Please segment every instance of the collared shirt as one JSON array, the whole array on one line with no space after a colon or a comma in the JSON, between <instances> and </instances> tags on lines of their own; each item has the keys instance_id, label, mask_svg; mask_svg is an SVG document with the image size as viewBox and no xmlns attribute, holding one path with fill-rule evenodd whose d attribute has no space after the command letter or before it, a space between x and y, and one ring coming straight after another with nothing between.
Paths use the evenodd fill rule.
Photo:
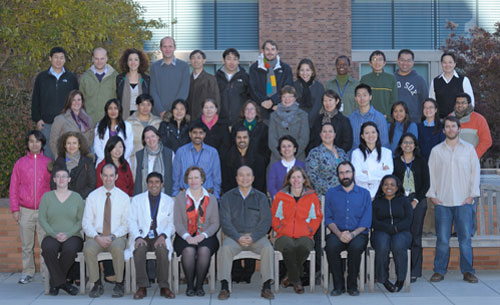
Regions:
<instances>
[{"instance_id":1,"label":"collared shirt","mask_svg":"<svg viewBox=\"0 0 500 305\"><path fill-rule=\"evenodd\" d=\"M174 58L172 62L171 61L171 65L176 66L177 62L177 58L174 56ZM163 57L161 63L162 67L164 65L168 65L163 59Z\"/></svg>"},{"instance_id":2,"label":"collared shirt","mask_svg":"<svg viewBox=\"0 0 500 305\"><path fill-rule=\"evenodd\" d=\"M472 87L469 79L465 76L464 77L462 85L464 92L468 94L471 98L471 101L473 107L475 103L475 100ZM453 76L453 77L448 80L444 75L444 73L443 73L437 77L439 78L443 78L443 79L447 85L453 78L454 77L459 78L459 74L454 69ZM436 97L434 89L434 81L431 80L429 90L429 97L435 99L436 99Z\"/></svg>"},{"instance_id":3,"label":"collared shirt","mask_svg":"<svg viewBox=\"0 0 500 305\"><path fill-rule=\"evenodd\" d=\"M387 126L387 122L382 113L378 111L371 105L369 110L366 114L361 114L359 109L356 109L349 117L350 122L353 130L353 144L352 149L358 148L360 141L360 131L362 124L369 121L373 121L377 126L379 130L380 134L380 138L382 146L387 147L389 143L388 136Z\"/></svg>"},{"instance_id":4,"label":"collared shirt","mask_svg":"<svg viewBox=\"0 0 500 305\"><path fill-rule=\"evenodd\" d=\"M476 197L480 196L480 167L479 160L475 151L474 146L460 139L453 149L444 141L433 148L429 158L430 187L427 193L427 197L436 198L441 201L443 206L461 206L467 197Z\"/></svg>"},{"instance_id":5,"label":"collared shirt","mask_svg":"<svg viewBox=\"0 0 500 305\"><path fill-rule=\"evenodd\" d=\"M93 66L92 64L91 69L95 75L97 73L106 75L108 72L108 67L106 64L103 72L97 72L94 65Z\"/></svg>"},{"instance_id":6,"label":"collared shirt","mask_svg":"<svg viewBox=\"0 0 500 305\"><path fill-rule=\"evenodd\" d=\"M358 185L369 190L372 198L374 198L379 187L380 182L384 176L393 173L393 163L392 152L388 149L382 146L381 151L381 157L379 162L378 159L378 154L376 149L369 153L368 152L365 160L362 151L358 148L352 152L351 161L355 169L355 180ZM387 166L387 170L383 168Z\"/></svg>"},{"instance_id":7,"label":"collared shirt","mask_svg":"<svg viewBox=\"0 0 500 305\"><path fill-rule=\"evenodd\" d=\"M367 234L371 226L372 216L371 194L365 189L354 184L354 188L348 192L340 185L336 186L336 187L329 189L325 197L325 227L334 222L340 231L349 230L347 231L352 231L360 227L368 228L362 233Z\"/></svg>"},{"instance_id":8,"label":"collared shirt","mask_svg":"<svg viewBox=\"0 0 500 305\"><path fill-rule=\"evenodd\" d=\"M216 198L220 198L221 174L220 161L218 153L216 149L204 143L203 143L200 151L197 151L192 143L188 143L178 149L174 158L173 173L173 196L175 196L179 193L180 189L187 189L188 185L184 181L184 173L189 167L195 165L201 167L205 172L206 179L203 187L208 190L212 189L212 192Z\"/></svg>"},{"instance_id":9,"label":"collared shirt","mask_svg":"<svg viewBox=\"0 0 500 305\"><path fill-rule=\"evenodd\" d=\"M202 187L203 194L197 201L194 197L191 192L190 188L188 188L186 192L186 196L189 196L192 200L195 206L196 211L201 203L201 201L206 197L204 196L209 196L209 194L206 189ZM181 237L185 240L188 238L186 237L192 236L188 233L186 233ZM206 238L210 237L204 232L200 233L203 234Z\"/></svg>"},{"instance_id":10,"label":"collared shirt","mask_svg":"<svg viewBox=\"0 0 500 305\"><path fill-rule=\"evenodd\" d=\"M424 126L429 127L433 127L435 126L435 122L433 121L430 123L426 120L423 121Z\"/></svg>"},{"instance_id":11,"label":"collared shirt","mask_svg":"<svg viewBox=\"0 0 500 305\"><path fill-rule=\"evenodd\" d=\"M239 192L243 199L246 199L252 190L252 187L250 187L250 189L248 191L246 197L238 186L238 188Z\"/></svg>"},{"instance_id":12,"label":"collared shirt","mask_svg":"<svg viewBox=\"0 0 500 305\"><path fill-rule=\"evenodd\" d=\"M104 186L101 186L89 194L86 200L83 218L82 221L82 227L86 235L93 238L103 231L103 223L105 204L107 198L106 193L110 191L111 209L111 233L118 237L125 236L128 232L128 215L130 203L130 197L118 188L114 187L111 191L106 190Z\"/></svg>"},{"instance_id":13,"label":"collared shirt","mask_svg":"<svg viewBox=\"0 0 500 305\"><path fill-rule=\"evenodd\" d=\"M58 73L54 71L53 67L51 66L49 70L49 74L50 73L55 76L58 81L60 77L66 72L64 66L61 71L61 72Z\"/></svg>"}]
</instances>

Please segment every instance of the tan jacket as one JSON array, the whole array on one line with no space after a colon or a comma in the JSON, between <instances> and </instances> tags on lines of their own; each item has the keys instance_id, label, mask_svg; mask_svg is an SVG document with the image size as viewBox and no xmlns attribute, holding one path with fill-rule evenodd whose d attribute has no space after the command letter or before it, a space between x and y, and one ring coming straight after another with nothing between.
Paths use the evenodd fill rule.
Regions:
<instances>
[{"instance_id":1,"label":"tan jacket","mask_svg":"<svg viewBox=\"0 0 500 305\"><path fill-rule=\"evenodd\" d=\"M175 197L174 216L174 224L176 233L180 236L182 236L188 232L188 223L186 209L186 191L182 191ZM219 216L218 205L217 200L214 195L210 194L210 201L207 207L205 219L205 222L202 227L204 233L208 235L208 237L215 235L219 228L220 224L219 220Z\"/></svg>"},{"instance_id":2,"label":"tan jacket","mask_svg":"<svg viewBox=\"0 0 500 305\"><path fill-rule=\"evenodd\" d=\"M132 154L130 158L130 163L133 175L135 181L135 171L136 167L135 156L136 152L144 148L142 144L142 133L145 128L137 116L137 112L135 112L125 120L130 123L132 127L133 137L133 149ZM161 118L152 114L151 115L150 119L147 123L148 126L153 126L158 129L161 122Z\"/></svg>"},{"instance_id":3,"label":"tan jacket","mask_svg":"<svg viewBox=\"0 0 500 305\"><path fill-rule=\"evenodd\" d=\"M61 114L55 117L53 124L52 123L50 138L49 142L50 148L54 156L54 159L57 159L57 142L61 135L67 132L73 131L74 132L80 132L80 129L75 121L71 115L70 110L65 113ZM87 142L88 148L92 147L94 136L94 128L93 130L94 123L89 115L89 126L92 127L83 134ZM83 109L80 111L84 111Z\"/></svg>"}]
</instances>

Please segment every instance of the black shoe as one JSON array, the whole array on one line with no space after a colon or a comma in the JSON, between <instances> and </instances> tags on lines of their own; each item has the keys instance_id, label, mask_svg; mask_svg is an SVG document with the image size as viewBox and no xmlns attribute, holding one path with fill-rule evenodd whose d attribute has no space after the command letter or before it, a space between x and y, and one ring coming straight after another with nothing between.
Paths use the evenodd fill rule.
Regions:
<instances>
[{"instance_id":1,"label":"black shoe","mask_svg":"<svg viewBox=\"0 0 500 305\"><path fill-rule=\"evenodd\" d=\"M191 297L195 296L196 294L195 290L190 288L189 287L186 291L186 296Z\"/></svg>"},{"instance_id":2,"label":"black shoe","mask_svg":"<svg viewBox=\"0 0 500 305\"><path fill-rule=\"evenodd\" d=\"M417 277L415 276L411 276L410 283L415 283L417 281Z\"/></svg>"},{"instance_id":3,"label":"black shoe","mask_svg":"<svg viewBox=\"0 0 500 305\"><path fill-rule=\"evenodd\" d=\"M59 292L59 288L57 287L50 287L49 291L49 295L53 296L57 296Z\"/></svg>"},{"instance_id":4,"label":"black shoe","mask_svg":"<svg viewBox=\"0 0 500 305\"><path fill-rule=\"evenodd\" d=\"M203 288L201 287L202 288L197 288L195 292L197 294L195 295L201 297L205 296L205 292Z\"/></svg>"},{"instance_id":5,"label":"black shoe","mask_svg":"<svg viewBox=\"0 0 500 305\"><path fill-rule=\"evenodd\" d=\"M94 298L100 297L104 292L104 289L102 284L99 280L98 282L95 282L93 287L89 293L89 297Z\"/></svg>"},{"instance_id":6,"label":"black shoe","mask_svg":"<svg viewBox=\"0 0 500 305\"><path fill-rule=\"evenodd\" d=\"M66 283L62 285L59 288L63 290L70 295L76 296L77 295L79 291L78 288L70 284Z\"/></svg>"},{"instance_id":7,"label":"black shoe","mask_svg":"<svg viewBox=\"0 0 500 305\"><path fill-rule=\"evenodd\" d=\"M396 291L396 287L388 280L386 280L383 284L384 286L389 292L394 293Z\"/></svg>"},{"instance_id":8,"label":"black shoe","mask_svg":"<svg viewBox=\"0 0 500 305\"><path fill-rule=\"evenodd\" d=\"M123 297L124 295L124 288L123 283L119 283L117 282L114 287L112 297L115 298Z\"/></svg>"},{"instance_id":9,"label":"black shoe","mask_svg":"<svg viewBox=\"0 0 500 305\"><path fill-rule=\"evenodd\" d=\"M395 285L393 286L395 286L395 290L396 292L400 292L404 285L404 281L398 281L400 280L396 281Z\"/></svg>"},{"instance_id":10,"label":"black shoe","mask_svg":"<svg viewBox=\"0 0 500 305\"><path fill-rule=\"evenodd\" d=\"M347 291L350 296L359 296L360 293L358 289L354 288L356 289L350 289Z\"/></svg>"},{"instance_id":11,"label":"black shoe","mask_svg":"<svg viewBox=\"0 0 500 305\"><path fill-rule=\"evenodd\" d=\"M339 296L345 292L345 289L335 289L335 288L331 291L330 295L333 296Z\"/></svg>"}]
</instances>

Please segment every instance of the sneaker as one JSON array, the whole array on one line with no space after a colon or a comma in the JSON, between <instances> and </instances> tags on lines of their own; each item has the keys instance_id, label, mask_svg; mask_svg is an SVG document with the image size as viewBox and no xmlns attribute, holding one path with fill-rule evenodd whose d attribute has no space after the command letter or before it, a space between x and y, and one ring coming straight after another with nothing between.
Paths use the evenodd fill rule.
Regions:
<instances>
[{"instance_id":1,"label":"sneaker","mask_svg":"<svg viewBox=\"0 0 500 305\"><path fill-rule=\"evenodd\" d=\"M29 275L24 275L19 279L18 283L21 284L27 284L33 281L33 277Z\"/></svg>"},{"instance_id":2,"label":"sneaker","mask_svg":"<svg viewBox=\"0 0 500 305\"><path fill-rule=\"evenodd\" d=\"M115 298L123 297L124 295L124 288L123 283L119 283L117 282L114 287L112 297Z\"/></svg>"},{"instance_id":3,"label":"sneaker","mask_svg":"<svg viewBox=\"0 0 500 305\"><path fill-rule=\"evenodd\" d=\"M89 297L94 298L100 297L104 292L104 289L102 283L99 281L95 283L93 287L89 293Z\"/></svg>"}]
</instances>

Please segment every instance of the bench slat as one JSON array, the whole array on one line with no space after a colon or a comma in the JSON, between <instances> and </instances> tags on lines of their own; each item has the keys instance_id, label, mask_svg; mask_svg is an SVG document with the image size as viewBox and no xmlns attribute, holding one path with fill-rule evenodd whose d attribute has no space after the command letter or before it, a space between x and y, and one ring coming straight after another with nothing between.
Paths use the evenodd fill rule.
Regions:
<instances>
[{"instance_id":1,"label":"bench slat","mask_svg":"<svg viewBox=\"0 0 500 305\"><path fill-rule=\"evenodd\" d=\"M483 188L481 191L481 195L478 201L478 205L477 210L479 213L479 224L480 232L477 233L481 235L486 235L485 216L485 203L487 202L487 198Z\"/></svg>"},{"instance_id":2,"label":"bench slat","mask_svg":"<svg viewBox=\"0 0 500 305\"><path fill-rule=\"evenodd\" d=\"M492 190L488 190L487 192L488 200L488 233L489 235L493 235L494 233L494 218L493 199L493 192Z\"/></svg>"}]
</instances>

